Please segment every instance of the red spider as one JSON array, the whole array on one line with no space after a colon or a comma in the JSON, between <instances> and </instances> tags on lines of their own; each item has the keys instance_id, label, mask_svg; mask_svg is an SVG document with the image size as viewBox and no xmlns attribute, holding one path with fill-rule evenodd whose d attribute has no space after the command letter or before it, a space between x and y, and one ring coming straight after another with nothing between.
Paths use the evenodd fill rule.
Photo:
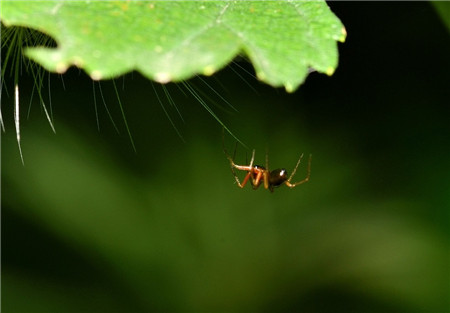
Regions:
<instances>
[{"instance_id":1,"label":"red spider","mask_svg":"<svg viewBox=\"0 0 450 313\"><path fill-rule=\"evenodd\" d=\"M310 178L311 162L312 155L309 156L309 159L307 171L307 176L299 182L291 183L291 180L295 174L304 154L301 154L292 173L288 178L288 172L284 168L271 171L269 169L268 154L266 154L266 168L259 165L253 165L255 154L255 150L253 150L251 160L249 165L239 165L235 164L233 158L229 155L224 147L223 149L226 156L230 162L231 170L237 184L242 189L251 178L252 189L256 189L263 183L265 189L269 189L272 193L275 187L278 187L284 184L290 188L293 188L301 184L308 182ZM234 169L246 171L247 173L244 179L241 183ZM236 153L236 148L234 154Z\"/></svg>"}]
</instances>

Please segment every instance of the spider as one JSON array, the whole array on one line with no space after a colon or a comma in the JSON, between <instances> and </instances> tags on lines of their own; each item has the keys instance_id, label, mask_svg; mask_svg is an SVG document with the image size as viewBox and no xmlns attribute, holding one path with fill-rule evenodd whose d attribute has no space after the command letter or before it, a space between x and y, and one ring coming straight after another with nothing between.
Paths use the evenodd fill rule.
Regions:
<instances>
[{"instance_id":1,"label":"spider","mask_svg":"<svg viewBox=\"0 0 450 313\"><path fill-rule=\"evenodd\" d=\"M251 159L249 165L239 165L235 164L234 159L236 152L236 147L235 149L233 158L229 155L224 147L222 147L227 158L230 162L231 170L237 184L242 189L251 178L252 189L256 190L262 183L265 189L269 189L272 193L275 187L278 187L284 184L290 188L293 188L301 184L308 182L310 178L311 163L312 155L309 156L309 159L307 171L307 176L302 180L291 184L291 180L295 174L300 163L303 157L303 154L301 154L293 171L289 178L287 171L283 168L270 171L269 168L268 154L266 152L266 167L258 165L253 165L255 156L255 150L253 150ZM241 183L234 169L245 171L248 172Z\"/></svg>"}]
</instances>

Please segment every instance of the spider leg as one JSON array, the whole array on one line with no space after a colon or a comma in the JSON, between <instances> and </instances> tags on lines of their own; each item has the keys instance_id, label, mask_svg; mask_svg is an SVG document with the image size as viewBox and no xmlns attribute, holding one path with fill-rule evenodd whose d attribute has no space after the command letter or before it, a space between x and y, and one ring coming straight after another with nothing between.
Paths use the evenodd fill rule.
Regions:
<instances>
[{"instance_id":1,"label":"spider leg","mask_svg":"<svg viewBox=\"0 0 450 313\"><path fill-rule=\"evenodd\" d=\"M270 174L269 163L269 157L268 148L266 147L266 164L266 169L264 173L264 188L267 189L269 188L269 178Z\"/></svg>"},{"instance_id":2,"label":"spider leg","mask_svg":"<svg viewBox=\"0 0 450 313\"><path fill-rule=\"evenodd\" d=\"M292 179L296 172L298 167L301 162L302 158L303 158L304 154L302 153L299 158L295 167L288 179L287 181L291 182L289 181Z\"/></svg>"},{"instance_id":3,"label":"spider leg","mask_svg":"<svg viewBox=\"0 0 450 313\"><path fill-rule=\"evenodd\" d=\"M263 179L264 172L257 169L254 169L254 174L256 174L256 178L255 176L254 179L252 175L252 181L253 189L257 189L259 186L261 182L262 177Z\"/></svg>"},{"instance_id":4,"label":"spider leg","mask_svg":"<svg viewBox=\"0 0 450 313\"><path fill-rule=\"evenodd\" d=\"M253 149L252 153L252 157L250 163L250 165L248 166L253 167L253 164L255 156L255 149Z\"/></svg>"},{"instance_id":5,"label":"spider leg","mask_svg":"<svg viewBox=\"0 0 450 313\"><path fill-rule=\"evenodd\" d=\"M267 169L266 172L265 170L263 174L264 180L264 187L265 189L269 189L269 177L270 173ZM273 192L273 189L270 190Z\"/></svg>"},{"instance_id":6,"label":"spider leg","mask_svg":"<svg viewBox=\"0 0 450 313\"><path fill-rule=\"evenodd\" d=\"M234 160L230 157L228 157L228 158L230 162L230 166L231 164L232 169L236 169L246 171L252 172L254 167L253 166L254 159L255 155L255 150L253 150L252 155L252 157L249 165L248 166L244 165L239 165L235 164Z\"/></svg>"},{"instance_id":7,"label":"spider leg","mask_svg":"<svg viewBox=\"0 0 450 313\"><path fill-rule=\"evenodd\" d=\"M232 168L235 168L239 170L251 171L252 167L253 169L253 164L255 156L255 149L253 149L252 153L252 157L249 165L247 166L243 166L235 164L234 159L236 155L237 147L237 142L236 142L233 154L233 157L231 157L225 147L223 139L222 141L223 151L227 158L230 162Z\"/></svg>"},{"instance_id":8,"label":"spider leg","mask_svg":"<svg viewBox=\"0 0 450 313\"><path fill-rule=\"evenodd\" d=\"M240 188L244 188L244 187L248 181L251 176L252 173L250 172L248 172L243 181L241 182L243 183L240 182L238 177L235 173L233 167L232 170L233 173L237 184Z\"/></svg>"},{"instance_id":9,"label":"spider leg","mask_svg":"<svg viewBox=\"0 0 450 313\"><path fill-rule=\"evenodd\" d=\"M246 166L236 165L231 157L229 158L231 171L234 177L237 184L240 188L243 188L252 175L252 166ZM240 180L235 170L236 169L246 171L248 172L245 177L241 184Z\"/></svg>"},{"instance_id":10,"label":"spider leg","mask_svg":"<svg viewBox=\"0 0 450 313\"><path fill-rule=\"evenodd\" d=\"M254 177L255 171L253 165L255 157L255 151L253 148L251 160L249 165L237 165L234 161L236 154L237 146L237 142L236 142L233 154L233 158L229 155L225 147L224 140L224 129L222 135L222 147L225 154L230 163L231 170L237 184L240 188L244 188L244 187L250 178L252 179L251 184L252 182L253 188L258 187L261 174L257 171L257 178ZM247 173L242 182L240 181L238 176L235 170L239 170L246 171Z\"/></svg>"},{"instance_id":11,"label":"spider leg","mask_svg":"<svg viewBox=\"0 0 450 313\"><path fill-rule=\"evenodd\" d=\"M303 156L303 154L302 154L299 159L292 173L288 179L285 183L288 187L293 188L297 186L298 185L308 182L310 178L311 166L312 155L310 153L308 164L307 172L307 176L302 180L298 182L294 183L292 183L290 182L293 177L295 174Z\"/></svg>"},{"instance_id":12,"label":"spider leg","mask_svg":"<svg viewBox=\"0 0 450 313\"><path fill-rule=\"evenodd\" d=\"M237 165L234 161L234 159L236 154L237 142L233 153L233 157L230 156L227 151L224 145L223 146L223 150L226 156L230 163L230 167L233 175L237 184L240 188L244 188L244 187L250 178L252 178L252 185L253 183L253 179L252 175L253 169L253 164L255 156L255 150L253 150L250 165L246 166L247 165ZM245 177L242 182L240 181L238 176L235 170L237 169L238 170L247 171L247 173Z\"/></svg>"},{"instance_id":13,"label":"spider leg","mask_svg":"<svg viewBox=\"0 0 450 313\"><path fill-rule=\"evenodd\" d=\"M260 185L263 178L265 186L267 180L267 187L268 185L268 179L267 172L258 168L253 166L255 155L255 150L252 150L252 157L248 166L239 165L235 164L233 160L230 160L231 168L232 172L239 187L243 188L250 178L251 179L252 189L257 189ZM248 171L244 179L241 183L235 171L235 169L246 171Z\"/></svg>"}]
</instances>

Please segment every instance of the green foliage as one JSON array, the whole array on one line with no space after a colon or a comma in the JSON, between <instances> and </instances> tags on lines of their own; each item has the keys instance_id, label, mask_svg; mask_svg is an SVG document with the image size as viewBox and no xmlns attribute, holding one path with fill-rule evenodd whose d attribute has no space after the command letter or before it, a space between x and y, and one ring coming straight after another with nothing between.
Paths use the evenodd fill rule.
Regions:
<instances>
[{"instance_id":1,"label":"green foliage","mask_svg":"<svg viewBox=\"0 0 450 313\"><path fill-rule=\"evenodd\" d=\"M150 79L163 83L184 80L199 74L210 75L223 67L239 54L244 53L254 65L258 78L274 86L283 86L289 91L293 91L303 82L311 68L332 75L338 63L337 40L345 41L345 29L339 20L329 9L325 1L152 1L148 2L134 1L95 1L89 2L67 1L2 1L1 20L6 25L24 26L36 29L53 37L57 43L57 48L40 47L28 49L26 54L50 71L62 73L73 64L84 69L95 80L115 77L136 69Z\"/></svg>"}]
</instances>

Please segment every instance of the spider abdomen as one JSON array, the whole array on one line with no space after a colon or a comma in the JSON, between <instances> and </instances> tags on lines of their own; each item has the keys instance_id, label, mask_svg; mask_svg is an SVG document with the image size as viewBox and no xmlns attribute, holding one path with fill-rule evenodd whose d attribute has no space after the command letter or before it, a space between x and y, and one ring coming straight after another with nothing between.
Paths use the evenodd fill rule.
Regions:
<instances>
[{"instance_id":1,"label":"spider abdomen","mask_svg":"<svg viewBox=\"0 0 450 313\"><path fill-rule=\"evenodd\" d=\"M269 180L269 184L272 186L277 187L284 183L288 178L288 174L286 170L287 169L281 168L283 169L277 169L270 172Z\"/></svg>"}]
</instances>

